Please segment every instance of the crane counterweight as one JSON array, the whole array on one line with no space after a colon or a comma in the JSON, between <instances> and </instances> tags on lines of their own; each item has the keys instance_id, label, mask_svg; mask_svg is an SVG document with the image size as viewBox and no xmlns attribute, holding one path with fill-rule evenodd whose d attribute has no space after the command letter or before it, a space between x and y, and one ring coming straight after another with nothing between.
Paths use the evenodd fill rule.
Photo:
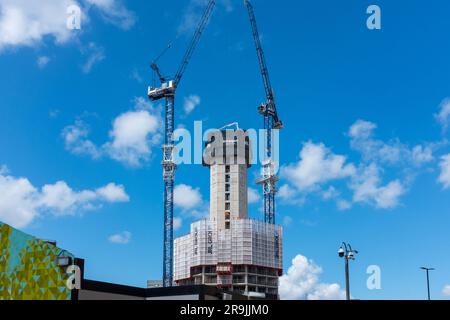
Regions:
<instances>
[{"instance_id":1,"label":"crane counterweight","mask_svg":"<svg viewBox=\"0 0 450 320\"><path fill-rule=\"evenodd\" d=\"M148 90L148 96L152 101L156 101L164 98L169 95L174 95L176 90L176 85L174 81L169 81L161 84L161 86L157 88L153 87L149 87Z\"/></svg>"}]
</instances>

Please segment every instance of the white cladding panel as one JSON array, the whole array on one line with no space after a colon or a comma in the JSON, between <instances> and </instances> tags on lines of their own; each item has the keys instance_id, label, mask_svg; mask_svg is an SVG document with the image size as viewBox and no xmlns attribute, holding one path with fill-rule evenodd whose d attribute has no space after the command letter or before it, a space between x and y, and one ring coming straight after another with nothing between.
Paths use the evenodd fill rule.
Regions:
<instances>
[{"instance_id":1,"label":"white cladding panel","mask_svg":"<svg viewBox=\"0 0 450 320\"><path fill-rule=\"evenodd\" d=\"M219 263L230 263L234 265L253 265L277 269L282 269L282 226L268 224L260 221L244 219L231 221L231 226L230 230L223 230L217 231L216 224L208 220L204 220L191 224L191 233L186 236L175 239L174 246L174 280L181 280L190 278L190 271L191 267L207 265L216 265Z\"/></svg>"}]
</instances>

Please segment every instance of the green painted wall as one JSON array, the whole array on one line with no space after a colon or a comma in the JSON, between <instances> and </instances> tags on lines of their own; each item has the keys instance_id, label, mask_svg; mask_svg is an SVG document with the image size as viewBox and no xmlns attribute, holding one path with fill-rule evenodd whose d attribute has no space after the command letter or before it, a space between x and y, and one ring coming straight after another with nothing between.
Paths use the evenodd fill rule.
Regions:
<instances>
[{"instance_id":1,"label":"green painted wall","mask_svg":"<svg viewBox=\"0 0 450 320\"><path fill-rule=\"evenodd\" d=\"M0 300L71 300L71 291L66 285L69 276L64 269L57 266L55 262L56 257L60 256L69 256L74 257L70 253L29 235L28 235L0 222Z\"/></svg>"}]
</instances>

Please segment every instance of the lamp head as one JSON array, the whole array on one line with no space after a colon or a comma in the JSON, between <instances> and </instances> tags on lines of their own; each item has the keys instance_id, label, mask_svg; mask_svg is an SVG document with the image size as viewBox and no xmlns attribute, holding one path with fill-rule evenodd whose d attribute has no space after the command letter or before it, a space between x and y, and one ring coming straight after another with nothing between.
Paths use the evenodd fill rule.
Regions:
<instances>
[{"instance_id":1,"label":"lamp head","mask_svg":"<svg viewBox=\"0 0 450 320\"><path fill-rule=\"evenodd\" d=\"M57 258L56 256L55 262L58 267L66 267L72 264L72 258L67 256L58 256Z\"/></svg>"},{"instance_id":2,"label":"lamp head","mask_svg":"<svg viewBox=\"0 0 450 320\"><path fill-rule=\"evenodd\" d=\"M352 260L355 260L355 253L352 251L350 251L348 255L348 258Z\"/></svg>"},{"instance_id":3,"label":"lamp head","mask_svg":"<svg viewBox=\"0 0 450 320\"><path fill-rule=\"evenodd\" d=\"M340 256L341 258L345 256L345 251L343 247L341 246L338 251L339 258Z\"/></svg>"},{"instance_id":4,"label":"lamp head","mask_svg":"<svg viewBox=\"0 0 450 320\"><path fill-rule=\"evenodd\" d=\"M435 268L421 267L422 270L429 271L434 271L435 269Z\"/></svg>"}]
</instances>

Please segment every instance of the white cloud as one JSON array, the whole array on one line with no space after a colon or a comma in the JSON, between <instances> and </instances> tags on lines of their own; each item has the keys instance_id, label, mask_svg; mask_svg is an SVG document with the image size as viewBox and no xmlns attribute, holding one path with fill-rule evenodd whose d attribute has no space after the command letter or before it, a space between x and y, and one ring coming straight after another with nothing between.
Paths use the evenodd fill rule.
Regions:
<instances>
[{"instance_id":1,"label":"white cloud","mask_svg":"<svg viewBox=\"0 0 450 320\"><path fill-rule=\"evenodd\" d=\"M443 295L449 297L450 297L450 285L447 285L443 288L442 293Z\"/></svg>"},{"instance_id":2,"label":"white cloud","mask_svg":"<svg viewBox=\"0 0 450 320\"><path fill-rule=\"evenodd\" d=\"M74 125L70 125L63 129L62 134L65 144L66 149L72 153L78 155L87 155L93 158L93 159L97 159L101 157L101 150L91 141L88 138L90 132L89 128L82 120L78 119Z\"/></svg>"},{"instance_id":3,"label":"white cloud","mask_svg":"<svg viewBox=\"0 0 450 320\"><path fill-rule=\"evenodd\" d=\"M440 166L441 172L438 181L443 185L445 189L450 188L450 154L447 154L441 158Z\"/></svg>"},{"instance_id":4,"label":"white cloud","mask_svg":"<svg viewBox=\"0 0 450 320\"><path fill-rule=\"evenodd\" d=\"M151 114L145 110L138 110L125 113L116 118L113 123L113 128L110 132L110 137L112 141L105 146L112 158L120 162L125 163L133 167L139 167L143 161L147 161L151 154L151 146L159 140L153 141L148 137L151 135L156 135L160 127L160 123L157 116Z\"/></svg>"},{"instance_id":5,"label":"white cloud","mask_svg":"<svg viewBox=\"0 0 450 320\"><path fill-rule=\"evenodd\" d=\"M378 194L375 198L376 204L378 208L386 209L398 207L399 203L399 199L406 191L400 180L396 180L389 183L385 186L378 189Z\"/></svg>"},{"instance_id":6,"label":"white cloud","mask_svg":"<svg viewBox=\"0 0 450 320\"><path fill-rule=\"evenodd\" d=\"M90 42L86 48L83 48L82 53L87 56L87 60L85 62L82 66L82 69L83 73L87 74L91 72L92 68L97 64L105 59L105 57L104 48L99 46L95 43L94 42Z\"/></svg>"},{"instance_id":7,"label":"white cloud","mask_svg":"<svg viewBox=\"0 0 450 320\"><path fill-rule=\"evenodd\" d=\"M200 189L191 187L191 186L184 184L180 184L174 187L174 205L185 211L191 210L197 208L202 205L203 202L201 192L200 194Z\"/></svg>"},{"instance_id":8,"label":"white cloud","mask_svg":"<svg viewBox=\"0 0 450 320\"><path fill-rule=\"evenodd\" d=\"M50 36L59 44L67 42L71 38L74 33L66 27L66 21L68 16L66 11L69 6L77 3L76 1L68 0L41 0L37 1L23 0L0 0L0 51L5 48L19 46L33 46L41 42L45 37Z\"/></svg>"},{"instance_id":9,"label":"white cloud","mask_svg":"<svg viewBox=\"0 0 450 320\"><path fill-rule=\"evenodd\" d=\"M66 182L60 181L54 184L43 186L42 190L42 194L40 198L40 203L45 207L53 209L57 215L65 215L74 213L78 206L83 206L87 205L88 207L83 208L90 208L92 201L96 200L98 196L95 191L87 190L77 192L68 186Z\"/></svg>"},{"instance_id":10,"label":"white cloud","mask_svg":"<svg viewBox=\"0 0 450 320\"><path fill-rule=\"evenodd\" d=\"M129 244L132 238L132 234L131 233L127 231L123 231L123 232L117 234L111 235L108 239L108 241L115 244L119 244L124 245Z\"/></svg>"},{"instance_id":11,"label":"white cloud","mask_svg":"<svg viewBox=\"0 0 450 320\"><path fill-rule=\"evenodd\" d=\"M29 180L25 178L18 178L11 176L0 174L0 221L10 224L15 227L21 228L27 226L40 216L47 214L51 214L56 216L73 215L84 210L90 210L98 207L105 203L128 202L129 198L126 194L123 186L118 186L112 183L96 190L88 190L76 191L69 187L66 182L60 181L54 184L46 184L40 190L31 184Z\"/></svg>"},{"instance_id":12,"label":"white cloud","mask_svg":"<svg viewBox=\"0 0 450 320\"><path fill-rule=\"evenodd\" d=\"M182 226L183 222L182 218L178 217L175 217L173 220L173 227L175 231L178 231Z\"/></svg>"},{"instance_id":13,"label":"white cloud","mask_svg":"<svg viewBox=\"0 0 450 320\"><path fill-rule=\"evenodd\" d=\"M126 193L123 185L117 185L113 183L110 183L104 187L100 188L96 190L97 195L99 195L109 202L128 202L130 199L128 195Z\"/></svg>"},{"instance_id":14,"label":"white cloud","mask_svg":"<svg viewBox=\"0 0 450 320\"><path fill-rule=\"evenodd\" d=\"M366 121L362 120L358 120L351 126L349 132L349 136L354 139L368 139L372 137L373 133L373 132L377 127L377 125L371 122Z\"/></svg>"},{"instance_id":15,"label":"white cloud","mask_svg":"<svg viewBox=\"0 0 450 320\"><path fill-rule=\"evenodd\" d=\"M435 114L435 117L437 121L442 127L443 131L446 132L450 124L450 98L445 98L442 102L439 107L439 113Z\"/></svg>"},{"instance_id":16,"label":"white cloud","mask_svg":"<svg viewBox=\"0 0 450 320\"><path fill-rule=\"evenodd\" d=\"M184 110L186 115L187 115L194 111L194 110L201 102L201 98L197 95L191 95L189 96L184 98Z\"/></svg>"},{"instance_id":17,"label":"white cloud","mask_svg":"<svg viewBox=\"0 0 450 320\"><path fill-rule=\"evenodd\" d=\"M18 228L24 227L30 224L35 218L39 214L37 210L39 199L39 191L25 178L15 178L13 177L0 175L0 221L11 225Z\"/></svg>"},{"instance_id":18,"label":"white cloud","mask_svg":"<svg viewBox=\"0 0 450 320\"><path fill-rule=\"evenodd\" d=\"M336 204L339 211L344 211L348 210L352 208L352 203L346 200L339 199Z\"/></svg>"},{"instance_id":19,"label":"white cloud","mask_svg":"<svg viewBox=\"0 0 450 320\"><path fill-rule=\"evenodd\" d=\"M401 159L401 147L398 142L387 144L380 140L376 140L373 138L375 129L377 128L377 124L362 120L358 120L349 128L349 135L351 139L351 147L360 152L364 161L377 161L391 163L398 163Z\"/></svg>"},{"instance_id":20,"label":"white cloud","mask_svg":"<svg viewBox=\"0 0 450 320\"><path fill-rule=\"evenodd\" d=\"M130 29L135 23L136 19L135 14L126 8L121 0L50 0L0 0L0 52L6 48L12 48L22 46L36 46L40 44L47 38L53 39L56 44L63 44L75 38L79 33L67 28L67 19L70 17L66 10L72 5L76 5L81 8L82 15L81 20L82 29L89 21L88 11L90 7L98 8L104 20L124 29Z\"/></svg>"},{"instance_id":21,"label":"white cloud","mask_svg":"<svg viewBox=\"0 0 450 320\"><path fill-rule=\"evenodd\" d=\"M371 122L363 120L357 120L350 128L348 134L351 139L351 147L361 153L364 162L370 162L375 161L377 162L391 165L402 164L411 164L418 166L434 161L432 145L418 145L412 148L402 143L397 139L386 142L374 138L374 132L377 127L377 125Z\"/></svg>"},{"instance_id":22,"label":"white cloud","mask_svg":"<svg viewBox=\"0 0 450 320\"><path fill-rule=\"evenodd\" d=\"M396 207L400 204L400 200L414 180L420 168L435 161L434 152L447 142L428 143L420 144L411 147L395 139L386 142L375 138L374 132L377 127L375 123L363 120L357 120L349 129L347 135L350 139L350 147L361 155L361 159L357 162L349 163L345 155L336 155L322 143L316 144L309 142L305 143L300 153L300 161L281 168L281 176L286 183L279 190L278 194L285 204L303 204L308 193L318 194L325 200L335 199L338 210L343 211L352 208L355 203L361 203L368 204L380 209L391 209ZM447 168L449 160L444 157L441 162L442 173L438 181L446 187L450 187L450 174ZM383 182L382 176L389 167L388 175L394 170L399 170L400 176L392 179L387 183ZM349 191L353 193L353 197L351 201L344 199L346 192L341 190L337 180L345 181ZM329 182L335 182L331 187Z\"/></svg>"},{"instance_id":23,"label":"white cloud","mask_svg":"<svg viewBox=\"0 0 450 320\"><path fill-rule=\"evenodd\" d=\"M199 23L207 4L208 4L208 0L190 0L188 5L177 28L178 34L180 35L185 34L189 34L193 33ZM220 9L224 9L226 13L230 13L234 11L232 0L217 0L216 10Z\"/></svg>"},{"instance_id":24,"label":"white cloud","mask_svg":"<svg viewBox=\"0 0 450 320\"><path fill-rule=\"evenodd\" d=\"M399 203L399 198L406 192L405 188L399 180L392 181L384 186L380 186L380 168L374 163L368 166L360 168L359 172L354 177L351 183L350 188L354 191L353 200L356 203L361 202L373 204L378 208L387 209L395 208Z\"/></svg>"},{"instance_id":25,"label":"white cloud","mask_svg":"<svg viewBox=\"0 0 450 320\"><path fill-rule=\"evenodd\" d=\"M300 161L282 168L282 176L291 183L296 186L299 191L308 191L316 189L319 185L327 182L348 177L353 175L355 171L355 168L353 164L346 164L346 157L341 155L337 155L333 153L323 144L315 144L311 142L304 143L304 145L300 153Z\"/></svg>"},{"instance_id":26,"label":"white cloud","mask_svg":"<svg viewBox=\"0 0 450 320\"><path fill-rule=\"evenodd\" d=\"M201 219L205 219L209 217L210 211L210 205L209 201L204 201L202 200L199 207L197 207L191 210L183 210L182 213L183 214L189 218L190 217L191 217L197 220Z\"/></svg>"},{"instance_id":27,"label":"white cloud","mask_svg":"<svg viewBox=\"0 0 450 320\"><path fill-rule=\"evenodd\" d=\"M0 165L0 175L7 175L9 172L9 170L7 166L5 165Z\"/></svg>"},{"instance_id":28,"label":"white cloud","mask_svg":"<svg viewBox=\"0 0 450 320\"><path fill-rule=\"evenodd\" d=\"M131 73L130 77L139 83L142 83L143 82L143 78L142 77L137 69L133 69Z\"/></svg>"},{"instance_id":29,"label":"white cloud","mask_svg":"<svg viewBox=\"0 0 450 320\"><path fill-rule=\"evenodd\" d=\"M287 184L283 184L278 190L277 196L285 203L283 204L298 205L303 205L305 201L305 199L301 194L300 196L299 192L289 185Z\"/></svg>"},{"instance_id":30,"label":"white cloud","mask_svg":"<svg viewBox=\"0 0 450 320\"><path fill-rule=\"evenodd\" d=\"M117 185L114 183L110 183L103 187L93 190L75 191L67 185L65 181L60 181L52 185L43 185L40 200L40 204L53 210L54 214L61 215L75 214L75 211L80 209L88 210L97 208L96 204L105 202L108 203L118 203L129 202L130 199L122 185Z\"/></svg>"},{"instance_id":31,"label":"white cloud","mask_svg":"<svg viewBox=\"0 0 450 320\"><path fill-rule=\"evenodd\" d=\"M192 33L194 31L198 24L202 15L202 11L207 2L203 0L191 0L185 12L177 29L179 35L184 34Z\"/></svg>"},{"instance_id":32,"label":"white cloud","mask_svg":"<svg viewBox=\"0 0 450 320\"><path fill-rule=\"evenodd\" d=\"M102 16L106 21L123 29L127 30L134 26L136 22L136 15L125 7L121 0L86 0L87 3L96 6L101 12Z\"/></svg>"},{"instance_id":33,"label":"white cloud","mask_svg":"<svg viewBox=\"0 0 450 320\"><path fill-rule=\"evenodd\" d=\"M433 152L440 145L431 143L417 145L412 148L396 139L385 142L375 138L374 132L378 125L371 122L362 120L357 120L350 128L348 134L351 139L351 147L361 153L362 157L362 163L358 171L353 178L350 188L354 190L353 201L370 203L374 205L378 208L387 209L394 208L399 205L399 198L407 191L404 184L410 184L414 177L414 171L423 166L435 160ZM405 175L403 183L400 179L393 180L383 187L381 183L380 173L386 165L401 167Z\"/></svg>"},{"instance_id":34,"label":"white cloud","mask_svg":"<svg viewBox=\"0 0 450 320\"><path fill-rule=\"evenodd\" d=\"M260 193L255 189L249 187L248 190L248 202L249 204L253 204L258 203L261 199Z\"/></svg>"},{"instance_id":35,"label":"white cloud","mask_svg":"<svg viewBox=\"0 0 450 320\"><path fill-rule=\"evenodd\" d=\"M410 183L413 178L410 168L417 168L434 160L433 151L435 144L420 145L410 148L396 140L387 143L374 139L374 130L378 127L374 123L358 119L349 129L348 134L351 140L351 147L361 153L362 159L358 167L351 163L347 163L347 158L342 155L336 155L323 144L305 143L300 153L300 162L282 167L281 176L290 183L280 188L279 196L287 203L293 203L292 199L298 198L299 194L304 194L308 192L319 192L324 200L335 199L338 210L343 211L350 209L354 203L365 203L381 209L391 209L397 207L400 202L400 197L406 193L406 184ZM401 164L406 175L405 182L399 179L394 179L384 186L380 174L383 170L383 165ZM340 179L349 181L348 187L353 193L352 201L341 199L341 193L333 186L329 186L325 189L327 183ZM296 186L294 190L291 186Z\"/></svg>"},{"instance_id":36,"label":"white cloud","mask_svg":"<svg viewBox=\"0 0 450 320\"><path fill-rule=\"evenodd\" d=\"M59 109L53 109L49 111L49 117L53 119L57 118L61 112L60 111Z\"/></svg>"},{"instance_id":37,"label":"white cloud","mask_svg":"<svg viewBox=\"0 0 450 320\"><path fill-rule=\"evenodd\" d=\"M417 145L412 150L412 157L413 163L420 165L423 164L428 163L434 160L433 151L431 146L427 146Z\"/></svg>"},{"instance_id":38,"label":"white cloud","mask_svg":"<svg viewBox=\"0 0 450 320\"><path fill-rule=\"evenodd\" d=\"M135 110L126 112L118 116L112 123L112 128L109 133L110 139L111 140L98 147L95 143L88 139L89 135L89 127L81 120L77 120L74 125L67 126L62 132L62 136L65 142L66 149L72 153L78 155L87 155L95 159L97 159L103 156L107 156L130 167L140 167L144 162L148 161L152 153L152 147L160 143L161 137L160 131L162 124L159 113L141 98L135 98Z\"/></svg>"},{"instance_id":39,"label":"white cloud","mask_svg":"<svg viewBox=\"0 0 450 320\"><path fill-rule=\"evenodd\" d=\"M327 284L319 282L319 275L323 272L322 268L317 265L306 257L298 254L292 261L292 264L289 268L287 274L284 274L280 279L279 291L281 299L286 300L341 300L345 299L345 294L338 284Z\"/></svg>"},{"instance_id":40,"label":"white cloud","mask_svg":"<svg viewBox=\"0 0 450 320\"><path fill-rule=\"evenodd\" d=\"M296 194L296 192L287 184L285 184L281 186L278 191L277 196L284 200L289 200L293 198Z\"/></svg>"},{"instance_id":41,"label":"white cloud","mask_svg":"<svg viewBox=\"0 0 450 320\"><path fill-rule=\"evenodd\" d=\"M176 208L180 210L180 214L185 218L204 219L208 217L209 215L210 204L209 201L204 201L201 192L199 188L195 188L189 185L184 184L180 184L175 186L174 191L174 204ZM174 220L174 224L179 222L175 221Z\"/></svg>"},{"instance_id":42,"label":"white cloud","mask_svg":"<svg viewBox=\"0 0 450 320\"><path fill-rule=\"evenodd\" d=\"M45 68L50 61L50 58L47 56L40 56L39 58L38 56L37 63L38 67L41 69Z\"/></svg>"},{"instance_id":43,"label":"white cloud","mask_svg":"<svg viewBox=\"0 0 450 320\"><path fill-rule=\"evenodd\" d=\"M234 7L232 1L233 0L221 0L220 3L225 9L225 11L229 13L234 11Z\"/></svg>"},{"instance_id":44,"label":"white cloud","mask_svg":"<svg viewBox=\"0 0 450 320\"><path fill-rule=\"evenodd\" d=\"M156 111L153 106L153 105L149 100L148 98L140 97L135 97L134 99L135 109L138 110L145 110L150 112L154 112Z\"/></svg>"},{"instance_id":45,"label":"white cloud","mask_svg":"<svg viewBox=\"0 0 450 320\"><path fill-rule=\"evenodd\" d=\"M288 216L284 216L283 219L283 224L285 227L290 226L293 222L293 221L292 217Z\"/></svg>"},{"instance_id":46,"label":"white cloud","mask_svg":"<svg viewBox=\"0 0 450 320\"><path fill-rule=\"evenodd\" d=\"M335 187L331 186L327 189L327 190L322 193L323 199L328 200L337 198L340 194L340 193Z\"/></svg>"}]
</instances>

